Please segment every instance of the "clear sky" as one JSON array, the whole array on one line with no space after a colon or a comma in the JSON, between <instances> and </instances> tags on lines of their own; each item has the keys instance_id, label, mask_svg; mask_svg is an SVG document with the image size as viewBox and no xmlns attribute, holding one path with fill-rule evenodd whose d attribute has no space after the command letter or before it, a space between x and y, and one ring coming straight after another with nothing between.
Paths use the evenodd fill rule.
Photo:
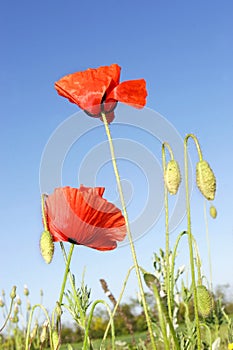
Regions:
<instances>
[{"instance_id":1,"label":"clear sky","mask_svg":"<svg viewBox=\"0 0 233 350\"><path fill-rule=\"evenodd\" d=\"M118 63L122 68L121 81L142 78L146 80L148 93L147 108L159 113L167 126L171 123L173 128L182 138L189 132L195 133L200 141L204 156L214 170L218 181L215 204L218 210L218 218L209 222L214 285L232 282L232 257L233 237L232 208L233 188L232 184L233 86L233 26L232 22L233 2L229 0L165 1L122 1L48 1L10 1L0 3L0 34L1 42L0 69L0 99L1 135L0 139L1 179L1 220L0 287L9 292L14 283L18 288L18 293L22 295L23 285L27 284L30 290L32 302L39 302L39 289L44 289L45 299L43 303L51 309L59 295L64 266L58 244L52 265L47 266L42 259L39 250L39 238L43 229L40 211L40 164L44 149L54 130L80 109L56 94L53 83L64 75L89 68ZM128 268L132 265L131 253L127 244L114 251L104 253L78 246L73 257L72 270L80 281L84 266L86 266L86 281L92 289L92 299L104 297L98 279L104 277L117 297ZM156 128L156 121L147 126L152 117L143 111L140 118L132 108L128 116L118 105L119 112L112 127L113 136L128 141L132 139L138 145L146 147L146 153L153 156L156 172L161 165L161 156L158 143L152 143L162 134ZM81 133L80 128L98 127L73 145L64 162L63 184L78 186L77 173L81 162L88 160L87 154L93 147L95 152L106 140L103 127L100 121L94 120L79 113L76 118L77 135ZM151 182L151 173L147 163L140 167L127 157L119 162L127 191L134 189L134 197L129 199L129 212L132 222L140 213L140 206L148 194L147 181ZM153 253L164 247L164 234L163 215L159 218L161 206L156 208L157 222L142 238L136 241L136 249L140 265L153 272L152 262ZM192 197L193 223L193 233L199 242L204 264L204 271L208 276L207 252L203 214L203 199L195 188ZM111 165L101 158L99 173L95 168L96 185L106 186L106 198L117 202L115 181ZM151 129L152 136L142 131L134 133L133 112L136 120ZM87 163L81 170L81 181L88 186L92 181ZM185 241L180 250L179 263L186 262L189 255ZM135 281L132 277L125 295L135 296L137 289ZM161 197L161 177L154 176L155 187ZM185 220L171 236L173 242L176 234L185 229ZM190 150L194 165L198 158L192 145Z\"/></svg>"}]
</instances>

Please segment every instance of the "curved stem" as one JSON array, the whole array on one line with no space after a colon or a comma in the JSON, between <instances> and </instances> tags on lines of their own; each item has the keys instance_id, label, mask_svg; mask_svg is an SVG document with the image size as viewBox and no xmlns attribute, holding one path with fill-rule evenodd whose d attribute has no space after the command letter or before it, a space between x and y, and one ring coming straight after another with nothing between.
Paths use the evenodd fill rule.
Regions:
<instances>
[{"instance_id":1,"label":"curved stem","mask_svg":"<svg viewBox=\"0 0 233 350\"><path fill-rule=\"evenodd\" d=\"M191 227L191 221L190 198L189 192L188 173L188 163L187 142L189 138L189 137L193 138L196 144L198 150L199 156L199 157L203 157L202 156L199 144L196 137L194 135L190 134L185 137L184 144L184 154L185 174L185 178L186 198L186 202L187 224L188 241L189 247L190 265L191 271L192 285L194 304L194 309L195 319L197 331L197 342L198 350L201 350L201 336L199 320L198 308L197 293L195 277L194 255L193 254L193 243Z\"/></svg>"},{"instance_id":2,"label":"curved stem","mask_svg":"<svg viewBox=\"0 0 233 350\"><path fill-rule=\"evenodd\" d=\"M201 148L199 142L197 138L194 134L187 134L184 141L185 148L186 148L187 142L189 138L192 138L195 143L196 148L198 153L199 159L201 162L203 159Z\"/></svg>"},{"instance_id":3,"label":"curved stem","mask_svg":"<svg viewBox=\"0 0 233 350\"><path fill-rule=\"evenodd\" d=\"M5 327L10 317L12 311L14 300L15 299L11 298L11 302L9 311L3 325L0 329L0 334L2 331Z\"/></svg>"},{"instance_id":4,"label":"curved stem","mask_svg":"<svg viewBox=\"0 0 233 350\"><path fill-rule=\"evenodd\" d=\"M52 331L50 322L49 315L46 309L43 305L39 304L37 304L33 306L30 313L27 328L26 337L25 346L25 350L29 350L29 345L30 331L32 319L35 309L39 307L41 309L42 309L45 315L48 322L49 329L50 343L52 347Z\"/></svg>"},{"instance_id":5,"label":"curved stem","mask_svg":"<svg viewBox=\"0 0 233 350\"><path fill-rule=\"evenodd\" d=\"M109 144L111 155L113 167L115 175L119 193L123 212L125 219L128 236L133 260L139 288L141 296L147 324L151 342L153 350L156 350L156 346L153 334L152 325L148 310L148 308L143 288L142 281L140 273L135 249L129 223L123 192L121 184L120 177L116 161L115 153L111 135L108 123L106 118L105 113L101 113L102 119L103 120Z\"/></svg>"},{"instance_id":6,"label":"curved stem","mask_svg":"<svg viewBox=\"0 0 233 350\"><path fill-rule=\"evenodd\" d=\"M96 300L92 305L87 324L85 331L85 335L82 349L85 350L87 349L88 341L88 334L91 323L93 316L94 310L97 304L102 303L106 308L108 312L110 319L111 326L112 332L112 349L114 350L115 348L115 332L114 327L113 316L112 314L109 306L105 301L101 300ZM102 341L100 349L102 348L102 345L103 341Z\"/></svg>"},{"instance_id":7,"label":"curved stem","mask_svg":"<svg viewBox=\"0 0 233 350\"><path fill-rule=\"evenodd\" d=\"M188 234L186 233L188 232L184 231L180 233L177 238L175 244L172 256L171 267L171 290L172 296L171 294L172 310L174 307L174 295L175 277L174 271L175 269L175 260L179 243L180 240L183 235Z\"/></svg>"}]
</instances>

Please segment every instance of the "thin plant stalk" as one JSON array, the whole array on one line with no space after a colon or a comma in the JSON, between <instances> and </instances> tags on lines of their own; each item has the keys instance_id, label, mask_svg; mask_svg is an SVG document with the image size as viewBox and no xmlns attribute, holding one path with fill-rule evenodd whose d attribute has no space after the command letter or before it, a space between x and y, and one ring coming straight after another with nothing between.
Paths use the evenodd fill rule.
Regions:
<instances>
[{"instance_id":1,"label":"thin plant stalk","mask_svg":"<svg viewBox=\"0 0 233 350\"><path fill-rule=\"evenodd\" d=\"M37 304L33 306L30 313L27 328L26 337L25 346L25 350L29 350L29 344L30 332L32 320L33 315L36 308L41 308L44 313L48 322L49 335L50 341L51 346L53 346L52 337L52 329L48 312L44 306L40 304Z\"/></svg>"},{"instance_id":2,"label":"thin plant stalk","mask_svg":"<svg viewBox=\"0 0 233 350\"><path fill-rule=\"evenodd\" d=\"M70 285L71 285L75 300L78 307L81 321L83 329L84 327L85 329L85 316L81 307L80 302L80 301L77 295L77 291L75 286L73 277L71 272L69 268L68 274L69 276ZM60 244L66 266L67 266L68 262L68 258L65 250L64 245L61 241Z\"/></svg>"},{"instance_id":3,"label":"thin plant stalk","mask_svg":"<svg viewBox=\"0 0 233 350\"><path fill-rule=\"evenodd\" d=\"M85 335L82 349L85 350L87 349L89 339L88 334L93 316L95 308L99 303L103 304L106 308L108 312L110 320L111 327L112 333L112 349L114 350L115 348L115 332L113 319L113 315L109 306L105 301L101 300L96 300L92 305L92 306L87 323L87 325L85 329ZM102 347L102 342L100 348L101 349Z\"/></svg>"},{"instance_id":4,"label":"thin plant stalk","mask_svg":"<svg viewBox=\"0 0 233 350\"><path fill-rule=\"evenodd\" d=\"M70 264L74 248L74 244L71 244L66 263L66 267L65 270L62 284L59 299L59 303L61 306L63 299L64 293L67 280L68 275L70 270ZM61 248L62 249L64 249L64 245L62 243Z\"/></svg>"},{"instance_id":5,"label":"thin plant stalk","mask_svg":"<svg viewBox=\"0 0 233 350\"><path fill-rule=\"evenodd\" d=\"M168 191L165 182L164 183L164 195L165 215L165 241L166 239L165 246L165 250L166 270L166 288L168 304L168 310L170 319L172 319L171 295L170 276L170 264L169 257L170 253L169 234L169 216L168 195ZM166 168L166 159L165 148L167 148L169 152L171 159L173 159L174 158L172 150L170 146L166 141L162 145L162 158L163 170L163 174L165 174Z\"/></svg>"},{"instance_id":6,"label":"thin plant stalk","mask_svg":"<svg viewBox=\"0 0 233 350\"><path fill-rule=\"evenodd\" d=\"M172 310L174 307L174 295L175 277L175 260L177 253L178 246L181 238L184 235L188 233L185 231L184 231L180 233L177 238L175 244L172 255L171 266L171 290L172 296L171 294Z\"/></svg>"},{"instance_id":7,"label":"thin plant stalk","mask_svg":"<svg viewBox=\"0 0 233 350\"><path fill-rule=\"evenodd\" d=\"M0 334L2 331L5 327L10 317L13 307L14 299L11 298L11 302L9 311L5 320L1 328L0 329Z\"/></svg>"},{"instance_id":8,"label":"thin plant stalk","mask_svg":"<svg viewBox=\"0 0 233 350\"><path fill-rule=\"evenodd\" d=\"M186 202L187 224L188 243L189 247L190 265L191 273L192 285L194 304L194 310L196 327L197 335L197 342L198 350L201 350L201 337L199 317L198 311L197 290L196 286L195 273L194 259L193 248L193 242L191 226L191 220L190 199L188 178L188 155L187 144L188 140L190 137L194 139L199 155L202 158L200 147L195 136L191 134L189 134L185 137L184 144L184 156L185 174L185 178L186 198Z\"/></svg>"},{"instance_id":9,"label":"thin plant stalk","mask_svg":"<svg viewBox=\"0 0 233 350\"><path fill-rule=\"evenodd\" d=\"M122 188L120 177L116 161L115 153L113 144L110 129L106 117L105 113L101 113L102 119L103 120L109 144L111 155L112 162L115 175L119 193L123 212L125 219L128 236L133 260L135 268L136 275L138 280L138 284L141 296L147 324L151 342L152 348L156 350L156 346L153 334L152 325L148 310L148 307L145 296L141 277L138 263L135 249L129 223L127 210L126 209L125 201Z\"/></svg>"},{"instance_id":10,"label":"thin plant stalk","mask_svg":"<svg viewBox=\"0 0 233 350\"><path fill-rule=\"evenodd\" d=\"M210 243L209 230L207 214L206 205L206 201L204 198L204 215L206 231L206 238L207 242L208 256L209 267L210 281L211 290L213 291L212 275L212 271L211 254Z\"/></svg>"},{"instance_id":11,"label":"thin plant stalk","mask_svg":"<svg viewBox=\"0 0 233 350\"><path fill-rule=\"evenodd\" d=\"M124 281L123 284L123 286L120 293L119 297L115 306L112 312L112 318L114 318L115 314L120 303L124 293L128 279L132 270L136 267L135 266L131 266L128 271ZM107 336L109 329L111 325L111 320L109 320L109 322L106 328L102 341L102 343L104 342Z\"/></svg>"}]
</instances>

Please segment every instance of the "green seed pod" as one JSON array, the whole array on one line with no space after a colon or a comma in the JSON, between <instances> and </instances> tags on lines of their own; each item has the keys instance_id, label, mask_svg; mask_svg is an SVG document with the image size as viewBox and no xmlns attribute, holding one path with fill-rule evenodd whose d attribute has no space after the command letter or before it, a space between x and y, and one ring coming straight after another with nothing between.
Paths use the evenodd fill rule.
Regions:
<instances>
[{"instance_id":1,"label":"green seed pod","mask_svg":"<svg viewBox=\"0 0 233 350\"><path fill-rule=\"evenodd\" d=\"M55 329L54 331L53 329L52 334L53 348L56 350L59 348L59 336L57 331Z\"/></svg>"},{"instance_id":2,"label":"green seed pod","mask_svg":"<svg viewBox=\"0 0 233 350\"><path fill-rule=\"evenodd\" d=\"M17 315L15 315L15 316L11 318L11 322L16 324L17 323L19 322L19 319Z\"/></svg>"},{"instance_id":3,"label":"green seed pod","mask_svg":"<svg viewBox=\"0 0 233 350\"><path fill-rule=\"evenodd\" d=\"M179 166L176 160L170 160L167 165L166 167L164 176L165 184L170 194L174 194L173 195L177 193L181 180L181 176Z\"/></svg>"},{"instance_id":4,"label":"green seed pod","mask_svg":"<svg viewBox=\"0 0 233 350\"><path fill-rule=\"evenodd\" d=\"M199 314L204 317L208 317L213 308L214 303L212 295L208 289L204 286L203 285L199 285L198 287L197 285L197 292L198 310Z\"/></svg>"},{"instance_id":5,"label":"green seed pod","mask_svg":"<svg viewBox=\"0 0 233 350\"><path fill-rule=\"evenodd\" d=\"M29 296L29 290L27 286L28 285L24 285L24 294L25 296Z\"/></svg>"},{"instance_id":6,"label":"green seed pod","mask_svg":"<svg viewBox=\"0 0 233 350\"><path fill-rule=\"evenodd\" d=\"M217 211L215 207L213 206L211 206L210 209L210 214L213 219L215 219L217 216Z\"/></svg>"},{"instance_id":7,"label":"green seed pod","mask_svg":"<svg viewBox=\"0 0 233 350\"><path fill-rule=\"evenodd\" d=\"M43 231L40 241L40 247L41 253L46 263L49 264L52 260L54 252L54 243L51 235L49 231Z\"/></svg>"},{"instance_id":8,"label":"green seed pod","mask_svg":"<svg viewBox=\"0 0 233 350\"><path fill-rule=\"evenodd\" d=\"M212 200L215 198L216 184L216 179L214 174L210 166L209 165L206 161L202 160L197 163L196 168L196 182L198 187L200 191L207 200Z\"/></svg>"}]
</instances>

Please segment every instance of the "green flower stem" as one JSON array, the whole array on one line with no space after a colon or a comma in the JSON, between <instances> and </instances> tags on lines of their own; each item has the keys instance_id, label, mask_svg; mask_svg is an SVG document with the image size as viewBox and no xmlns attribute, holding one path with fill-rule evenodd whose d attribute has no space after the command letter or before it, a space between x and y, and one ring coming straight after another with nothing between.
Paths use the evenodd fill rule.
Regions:
<instances>
[{"instance_id":1,"label":"green flower stem","mask_svg":"<svg viewBox=\"0 0 233 350\"><path fill-rule=\"evenodd\" d=\"M208 257L209 267L210 281L210 285L212 292L213 290L212 270L211 255L210 243L209 232L208 222L206 206L206 201L204 198L204 216L206 231L206 236L208 251Z\"/></svg>"},{"instance_id":2,"label":"green flower stem","mask_svg":"<svg viewBox=\"0 0 233 350\"><path fill-rule=\"evenodd\" d=\"M116 304L112 312L112 318L114 318L115 314L120 303L124 293L128 279L132 270L136 267L135 266L131 266L133 267L130 267L127 273L126 277L124 281L123 286L118 299ZM111 320L110 320L106 328L103 339L102 338L102 342L103 344L107 336L109 329L111 325Z\"/></svg>"},{"instance_id":3,"label":"green flower stem","mask_svg":"<svg viewBox=\"0 0 233 350\"><path fill-rule=\"evenodd\" d=\"M202 158L200 147L195 136L191 134L190 134L185 137L184 144L184 154L185 174L185 178L186 198L186 202L187 222L188 244L189 244L190 266L191 270L192 286L194 302L194 309L195 319L197 334L197 342L198 350L201 350L201 336L199 319L198 310L197 291L196 287L195 274L194 257L193 252L193 243L191 227L191 221L190 198L189 192L188 173L188 161L187 144L189 137L193 138L196 144L199 155L199 157L201 156Z\"/></svg>"},{"instance_id":4,"label":"green flower stem","mask_svg":"<svg viewBox=\"0 0 233 350\"><path fill-rule=\"evenodd\" d=\"M172 310L174 307L174 295L175 277L175 260L177 255L177 251L180 240L183 235L188 234L186 233L188 232L184 231L180 233L177 238L175 244L172 256L171 267L171 288L172 296L171 294Z\"/></svg>"},{"instance_id":5,"label":"green flower stem","mask_svg":"<svg viewBox=\"0 0 233 350\"><path fill-rule=\"evenodd\" d=\"M67 258L65 271L64 274L63 280L60 293L59 302L60 306L62 304L65 288L69 271L70 271L70 264L74 248L74 244L71 244L70 247L69 253ZM60 242L61 249L64 255L64 246L62 242Z\"/></svg>"},{"instance_id":6,"label":"green flower stem","mask_svg":"<svg viewBox=\"0 0 233 350\"><path fill-rule=\"evenodd\" d=\"M163 339L164 343L163 342L164 349L169 350L170 350L170 347L167 335L166 323L164 317L165 316L163 310L161 301L158 290L155 284L152 285L152 286L154 297L155 297L158 310L159 321L160 323L161 331L163 335Z\"/></svg>"},{"instance_id":7,"label":"green flower stem","mask_svg":"<svg viewBox=\"0 0 233 350\"><path fill-rule=\"evenodd\" d=\"M166 244L165 242L166 247L165 251L166 269L166 283L165 281L167 296L168 306L168 310L170 319L172 319L171 293L170 278L170 266L169 257L170 253L169 238L169 216L168 195L168 191L165 182L164 183L164 194L165 214L165 234ZM163 174L165 174L166 168L166 154L165 149L167 148L169 152L171 160L175 159L174 158L172 150L170 146L166 141L162 145L162 158L163 170Z\"/></svg>"},{"instance_id":8,"label":"green flower stem","mask_svg":"<svg viewBox=\"0 0 233 350\"><path fill-rule=\"evenodd\" d=\"M77 291L75 286L73 277L70 271L70 269L68 272L70 284L72 288L72 289L76 304L77 304L80 316L82 326L85 330L85 317L84 313L80 304L80 301L77 295ZM62 250L63 256L67 267L68 260L64 246L62 242L60 242L60 245Z\"/></svg>"},{"instance_id":9,"label":"green flower stem","mask_svg":"<svg viewBox=\"0 0 233 350\"><path fill-rule=\"evenodd\" d=\"M51 348L53 350L52 333L52 329L50 321L48 312L44 306L40 304L37 304L33 306L30 313L27 328L26 337L25 346L25 350L29 350L30 349L29 345L30 339L30 332L32 320L35 309L39 307L44 313L48 322L49 335Z\"/></svg>"},{"instance_id":10,"label":"green flower stem","mask_svg":"<svg viewBox=\"0 0 233 350\"><path fill-rule=\"evenodd\" d=\"M46 218L45 213L45 208L44 210L45 205L44 194L42 194L41 197L41 205L42 217L44 229L46 231L48 231L48 227Z\"/></svg>"},{"instance_id":11,"label":"green flower stem","mask_svg":"<svg viewBox=\"0 0 233 350\"><path fill-rule=\"evenodd\" d=\"M148 310L148 306L146 300L143 288L142 281L140 273L135 249L131 232L125 202L122 188L118 168L116 162L115 152L109 127L105 114L106 113L101 113L102 119L103 120L109 144L111 155L113 167L117 183L119 193L122 206L123 213L125 218L126 225L132 256L138 281L138 284L141 296L147 324L151 342L153 350L156 350L156 346L153 334L152 325Z\"/></svg>"},{"instance_id":12,"label":"green flower stem","mask_svg":"<svg viewBox=\"0 0 233 350\"><path fill-rule=\"evenodd\" d=\"M114 327L113 316L111 310L109 306L105 301L101 300L96 300L92 305L87 324L87 326L85 329L85 335L82 350L86 350L87 348L89 339L88 334L93 316L94 312L96 306L101 303L102 304L105 306L108 312L110 320L112 333L112 347L111 349L115 350L115 331ZM100 347L101 350L102 348L102 346L103 340Z\"/></svg>"},{"instance_id":13,"label":"green flower stem","mask_svg":"<svg viewBox=\"0 0 233 350\"><path fill-rule=\"evenodd\" d=\"M15 299L11 298L11 302L9 311L4 322L4 323L0 329L0 334L2 331L5 327L10 317L12 311L14 300Z\"/></svg>"}]
</instances>

